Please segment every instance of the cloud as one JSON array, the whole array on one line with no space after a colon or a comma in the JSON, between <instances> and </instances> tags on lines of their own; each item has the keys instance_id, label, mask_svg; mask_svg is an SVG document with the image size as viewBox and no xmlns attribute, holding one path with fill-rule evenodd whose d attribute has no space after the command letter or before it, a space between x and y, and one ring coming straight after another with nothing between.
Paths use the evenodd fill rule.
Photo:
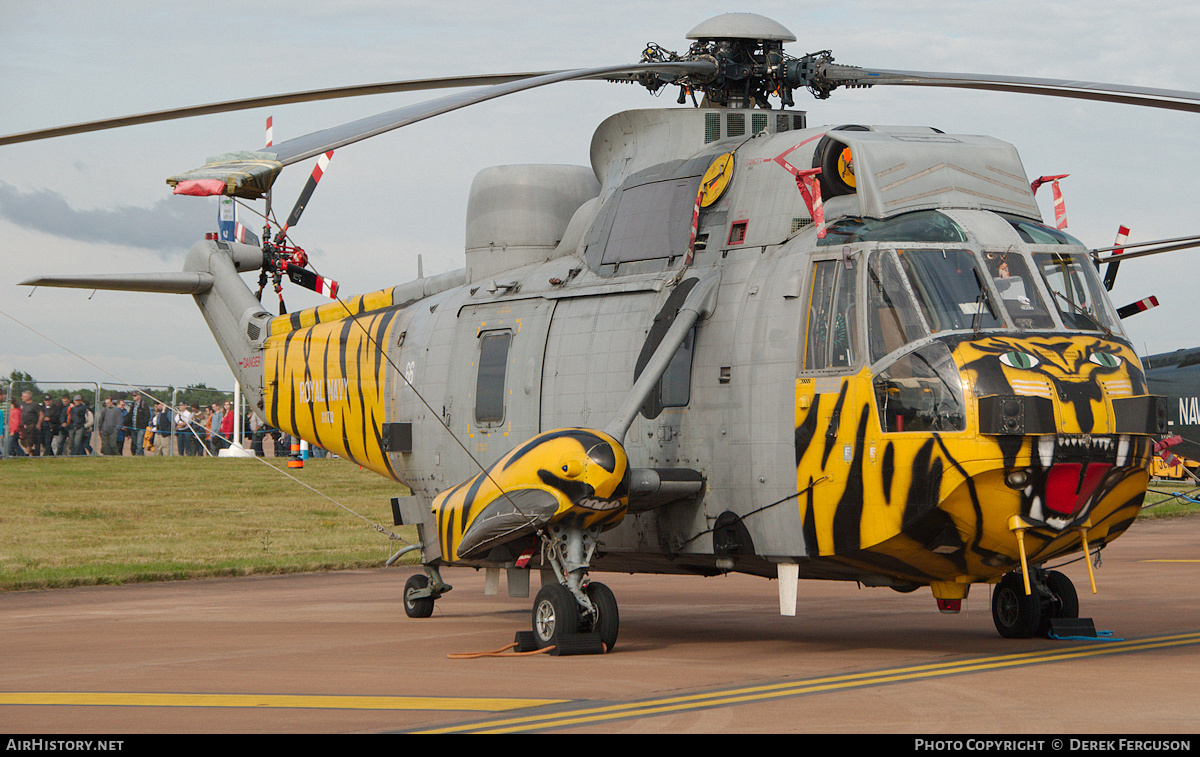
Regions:
<instances>
[{"instance_id":1,"label":"cloud","mask_svg":"<svg viewBox=\"0 0 1200 757\"><path fill-rule=\"evenodd\" d=\"M216 230L216 207L211 203L174 196L163 198L150 207L122 206L84 210L73 208L61 194L50 190L25 191L0 180L0 217L24 228L65 238L94 243L116 244L156 251L165 259L178 257L206 232Z\"/></svg>"}]
</instances>

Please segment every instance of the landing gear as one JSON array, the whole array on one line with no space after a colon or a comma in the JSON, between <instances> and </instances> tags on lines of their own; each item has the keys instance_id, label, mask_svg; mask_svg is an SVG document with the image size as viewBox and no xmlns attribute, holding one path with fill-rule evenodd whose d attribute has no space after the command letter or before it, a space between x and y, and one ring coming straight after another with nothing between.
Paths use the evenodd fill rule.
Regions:
<instances>
[{"instance_id":1,"label":"landing gear","mask_svg":"<svg viewBox=\"0 0 1200 757\"><path fill-rule=\"evenodd\" d=\"M539 649L559 644L564 637L578 632L580 613L580 609L570 591L562 584L548 584L540 590L535 599L532 618L535 640Z\"/></svg>"},{"instance_id":2,"label":"landing gear","mask_svg":"<svg viewBox=\"0 0 1200 757\"><path fill-rule=\"evenodd\" d=\"M993 592L992 603L993 619L997 630L1004 638L1030 638L1039 630L1041 623L1041 601L1035 587L1029 595L1025 594L1022 576L1018 573L1009 573L1003 577Z\"/></svg>"},{"instance_id":3,"label":"landing gear","mask_svg":"<svg viewBox=\"0 0 1200 757\"><path fill-rule=\"evenodd\" d=\"M611 651L615 645L619 629L619 615L614 594L605 584L586 581L587 570L595 550L599 527L588 529L551 524L543 533L543 562L553 569L558 582L543 586L535 599L532 616L534 639L539 649L554 646L561 650L570 647L572 654Z\"/></svg>"},{"instance_id":4,"label":"landing gear","mask_svg":"<svg viewBox=\"0 0 1200 757\"><path fill-rule=\"evenodd\" d=\"M411 618L426 618L431 616L434 608L435 599L427 593L429 582L428 577L423 575L413 575L406 582L404 590L404 605L407 616Z\"/></svg>"},{"instance_id":5,"label":"landing gear","mask_svg":"<svg viewBox=\"0 0 1200 757\"><path fill-rule=\"evenodd\" d=\"M443 582L439 572L436 567L425 566L426 575L416 574L407 579L404 589L404 604L406 615L411 618L429 618L432 614L436 599L453 588L449 585Z\"/></svg>"},{"instance_id":6,"label":"landing gear","mask_svg":"<svg viewBox=\"0 0 1200 757\"><path fill-rule=\"evenodd\" d=\"M584 629L593 631L598 634L606 652L611 652L615 645L619 628L619 615L615 597L610 589L602 583L592 582L586 587L586 594L593 604L597 613L596 617L585 617L585 625L589 627Z\"/></svg>"},{"instance_id":7,"label":"landing gear","mask_svg":"<svg viewBox=\"0 0 1200 757\"><path fill-rule=\"evenodd\" d=\"M1026 596L1021 572L1009 573L1003 577L993 592L992 603L993 620L999 633L1006 638L1029 638L1035 635L1044 635L1050 630L1050 621L1054 619L1076 619L1079 614L1079 603L1077 593L1070 579L1060 572L1031 568L1029 577L1031 593Z\"/></svg>"},{"instance_id":8,"label":"landing gear","mask_svg":"<svg viewBox=\"0 0 1200 757\"><path fill-rule=\"evenodd\" d=\"M1070 579L1060 572L1054 571L1047 571L1044 575L1044 582L1047 592L1042 605L1042 619L1039 634L1046 634L1050 629L1050 620L1055 619L1075 619L1079 617L1079 603L1077 593Z\"/></svg>"}]
</instances>

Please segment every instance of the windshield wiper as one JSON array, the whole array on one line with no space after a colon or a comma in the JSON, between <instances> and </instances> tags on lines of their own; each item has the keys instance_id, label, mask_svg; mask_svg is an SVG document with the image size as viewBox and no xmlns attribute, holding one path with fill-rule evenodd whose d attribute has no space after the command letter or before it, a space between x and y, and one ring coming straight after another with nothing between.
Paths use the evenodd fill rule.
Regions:
<instances>
[{"instance_id":1,"label":"windshield wiper","mask_svg":"<svg viewBox=\"0 0 1200 757\"><path fill-rule=\"evenodd\" d=\"M1052 289L1053 294L1065 302L1072 311L1080 315L1110 337L1112 336L1112 331L1095 316L1090 313L1079 304L1074 301L1061 292Z\"/></svg>"},{"instance_id":2,"label":"windshield wiper","mask_svg":"<svg viewBox=\"0 0 1200 757\"><path fill-rule=\"evenodd\" d=\"M980 330L980 320L983 310L981 306L986 302L990 316L995 320L1001 320L995 308L985 283L978 269L972 269L980 292L975 305L975 312L972 323L972 329L977 337Z\"/></svg>"}]
</instances>

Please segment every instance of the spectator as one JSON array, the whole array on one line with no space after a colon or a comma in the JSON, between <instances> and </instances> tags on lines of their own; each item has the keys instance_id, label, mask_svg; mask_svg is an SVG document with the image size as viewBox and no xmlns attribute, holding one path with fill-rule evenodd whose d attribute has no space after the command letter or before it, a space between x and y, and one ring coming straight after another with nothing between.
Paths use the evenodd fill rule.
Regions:
<instances>
[{"instance_id":1,"label":"spectator","mask_svg":"<svg viewBox=\"0 0 1200 757\"><path fill-rule=\"evenodd\" d=\"M9 444L9 449L8 454L13 457L20 456L26 456L20 445L19 441L21 430L21 406L19 401L15 398L10 401L9 422L9 436L8 440Z\"/></svg>"},{"instance_id":2,"label":"spectator","mask_svg":"<svg viewBox=\"0 0 1200 757\"><path fill-rule=\"evenodd\" d=\"M70 455L84 455L85 433L87 425L88 407L83 403L81 395L75 394L71 405L66 411L67 448Z\"/></svg>"},{"instance_id":3,"label":"spectator","mask_svg":"<svg viewBox=\"0 0 1200 757\"><path fill-rule=\"evenodd\" d=\"M116 438L121 425L122 414L120 408L114 405L111 397L105 397L104 406L98 420L98 428L101 439L101 454L107 456L116 456L121 454L117 445Z\"/></svg>"},{"instance_id":4,"label":"spectator","mask_svg":"<svg viewBox=\"0 0 1200 757\"><path fill-rule=\"evenodd\" d=\"M20 444L27 455L36 456L37 448L40 444L40 433L43 423L43 414L42 407L33 401L31 391L27 390L22 393L21 411Z\"/></svg>"},{"instance_id":5,"label":"spectator","mask_svg":"<svg viewBox=\"0 0 1200 757\"><path fill-rule=\"evenodd\" d=\"M226 402L224 405L224 412L221 417L220 426L220 435L217 440L218 446L218 450L229 447L235 431L234 429L236 417L233 411L232 402Z\"/></svg>"},{"instance_id":6,"label":"spectator","mask_svg":"<svg viewBox=\"0 0 1200 757\"><path fill-rule=\"evenodd\" d=\"M137 392L129 409L129 424L131 440L131 454L139 456L143 455L146 437L146 430L151 424L151 411L146 400ZM152 447L152 431L150 439Z\"/></svg>"},{"instance_id":7,"label":"spectator","mask_svg":"<svg viewBox=\"0 0 1200 757\"><path fill-rule=\"evenodd\" d=\"M56 445L55 454L61 456L67 456L71 453L68 428L68 413L72 403L70 396L64 393L61 398L59 417L59 422L55 430L56 440L55 438Z\"/></svg>"},{"instance_id":8,"label":"spectator","mask_svg":"<svg viewBox=\"0 0 1200 757\"><path fill-rule=\"evenodd\" d=\"M176 439L176 451L178 455L183 456L189 454L190 446L188 440L191 435L191 428L192 414L188 409L186 403L180 401L174 419L174 428Z\"/></svg>"},{"instance_id":9,"label":"spectator","mask_svg":"<svg viewBox=\"0 0 1200 757\"><path fill-rule=\"evenodd\" d=\"M156 402L155 407L155 412L152 422L155 432L153 444L155 456L169 456L171 452L171 436L173 421L171 413L164 403Z\"/></svg>"}]
</instances>

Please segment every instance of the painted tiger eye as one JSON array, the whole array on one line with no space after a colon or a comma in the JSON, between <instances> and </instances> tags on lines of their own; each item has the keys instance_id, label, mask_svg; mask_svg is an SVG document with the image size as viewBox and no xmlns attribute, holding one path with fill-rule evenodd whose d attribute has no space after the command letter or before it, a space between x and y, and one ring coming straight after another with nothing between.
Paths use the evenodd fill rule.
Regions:
<instances>
[{"instance_id":1,"label":"painted tiger eye","mask_svg":"<svg viewBox=\"0 0 1200 757\"><path fill-rule=\"evenodd\" d=\"M1110 353L1102 352L1096 352L1089 355L1089 360L1094 363L1103 367L1110 368L1114 368L1120 365L1120 358Z\"/></svg>"},{"instance_id":2,"label":"painted tiger eye","mask_svg":"<svg viewBox=\"0 0 1200 757\"><path fill-rule=\"evenodd\" d=\"M1032 368L1038 365L1040 361L1036 356L1025 352L1015 351L1010 351L1000 356L999 360L1005 365L1013 368L1024 369Z\"/></svg>"}]
</instances>

